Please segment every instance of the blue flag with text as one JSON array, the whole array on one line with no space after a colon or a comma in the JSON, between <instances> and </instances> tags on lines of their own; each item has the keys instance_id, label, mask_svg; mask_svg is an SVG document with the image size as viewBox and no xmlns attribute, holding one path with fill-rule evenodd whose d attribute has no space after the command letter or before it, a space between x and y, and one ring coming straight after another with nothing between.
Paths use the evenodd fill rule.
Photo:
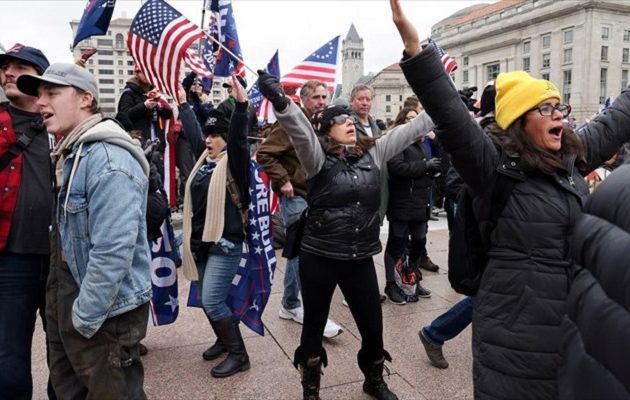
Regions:
<instances>
[{"instance_id":1,"label":"blue flag with text","mask_svg":"<svg viewBox=\"0 0 630 400\"><path fill-rule=\"evenodd\" d=\"M116 0L88 0L88 2L83 15L79 23L73 43L73 49L82 40L95 35L103 35L107 32L112 16Z\"/></svg>"}]
</instances>

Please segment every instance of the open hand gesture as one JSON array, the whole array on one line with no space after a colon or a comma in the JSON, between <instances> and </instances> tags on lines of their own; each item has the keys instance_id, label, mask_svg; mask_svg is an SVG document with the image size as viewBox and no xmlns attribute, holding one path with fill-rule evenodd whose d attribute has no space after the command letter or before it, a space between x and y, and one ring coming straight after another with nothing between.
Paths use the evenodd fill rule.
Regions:
<instances>
[{"instance_id":1,"label":"open hand gesture","mask_svg":"<svg viewBox=\"0 0 630 400\"><path fill-rule=\"evenodd\" d=\"M400 0L390 0L390 5L392 12L392 19L398 30L405 47L405 51L409 57L413 57L421 52L419 37L416 29L406 16L403 11L400 4Z\"/></svg>"}]
</instances>

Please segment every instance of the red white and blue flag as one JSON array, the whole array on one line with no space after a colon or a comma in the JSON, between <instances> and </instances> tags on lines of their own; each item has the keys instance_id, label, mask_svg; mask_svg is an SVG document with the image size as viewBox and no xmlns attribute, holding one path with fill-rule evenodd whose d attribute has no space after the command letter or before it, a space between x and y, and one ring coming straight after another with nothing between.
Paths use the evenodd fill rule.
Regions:
<instances>
[{"instance_id":1,"label":"red white and blue flag","mask_svg":"<svg viewBox=\"0 0 630 400\"><path fill-rule=\"evenodd\" d=\"M174 322L178 316L179 308L176 261L177 263L179 256L174 244L174 232L170 220L170 211L168 217L161 226L162 237L151 243L151 270L152 296L150 301L152 321L154 326L166 325Z\"/></svg>"},{"instance_id":2,"label":"red white and blue flag","mask_svg":"<svg viewBox=\"0 0 630 400\"><path fill-rule=\"evenodd\" d=\"M336 79L338 53L339 35L322 46L306 58L289 72L281 78L280 82L283 87L294 88L300 88L307 80L317 80L321 81L327 85L330 91L334 90Z\"/></svg>"},{"instance_id":3,"label":"red white and blue flag","mask_svg":"<svg viewBox=\"0 0 630 400\"><path fill-rule=\"evenodd\" d=\"M194 41L204 36L204 32L163 0L148 0L142 6L133 20L127 40L127 44L132 57L152 85L162 92L176 99L179 84L181 61L185 57L185 52Z\"/></svg>"},{"instance_id":4,"label":"red white and blue flag","mask_svg":"<svg viewBox=\"0 0 630 400\"><path fill-rule=\"evenodd\" d=\"M275 255L274 244L272 232L270 190L268 177L257 162L251 160L249 167L249 192L250 200L248 210L248 223L246 240L244 244L240 262L226 301L232 312L236 316L251 329L260 335L264 335L264 326L262 320L262 315L270 296L272 283L277 261ZM198 291L198 282L192 282L188 300L188 306L201 307L201 295Z\"/></svg>"},{"instance_id":5,"label":"red white and blue flag","mask_svg":"<svg viewBox=\"0 0 630 400\"><path fill-rule=\"evenodd\" d=\"M428 40L429 44L437 51L443 65L447 74L449 75L456 70L458 66L456 60L451 57L446 53L444 49L439 46L436 42L429 38Z\"/></svg>"},{"instance_id":6,"label":"red white and blue flag","mask_svg":"<svg viewBox=\"0 0 630 400\"><path fill-rule=\"evenodd\" d=\"M185 51L184 60L189 69L198 76L202 78L212 78L213 76L212 72L208 70L204 63L195 50L190 48Z\"/></svg>"}]
</instances>

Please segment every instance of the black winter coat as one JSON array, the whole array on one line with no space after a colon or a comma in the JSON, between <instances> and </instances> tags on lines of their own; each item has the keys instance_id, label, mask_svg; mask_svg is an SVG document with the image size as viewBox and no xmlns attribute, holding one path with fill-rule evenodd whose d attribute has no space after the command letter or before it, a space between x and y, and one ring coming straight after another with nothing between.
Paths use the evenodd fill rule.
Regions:
<instances>
[{"instance_id":1,"label":"black winter coat","mask_svg":"<svg viewBox=\"0 0 630 400\"><path fill-rule=\"evenodd\" d=\"M151 138L151 125L154 124L156 132L156 136L159 138L161 143L159 148L162 153L165 145L164 132L157 127L157 116L167 119L173 115L172 110L165 108L157 107L153 110L147 109L144 103L147 98L146 91L142 89L132 78L126 85L121 95L118 105L118 117L128 120L131 126L124 126L128 130L138 130L142 131L143 141Z\"/></svg>"},{"instance_id":2,"label":"black winter coat","mask_svg":"<svg viewBox=\"0 0 630 400\"><path fill-rule=\"evenodd\" d=\"M430 204L430 196L432 180L427 173L427 166L428 156L422 143L414 143L401 153L391 159L387 164L389 173L389 201L387 211L388 220L405 221L427 221Z\"/></svg>"},{"instance_id":3,"label":"black winter coat","mask_svg":"<svg viewBox=\"0 0 630 400\"><path fill-rule=\"evenodd\" d=\"M562 340L562 366L559 372L559 393L561 399L579 400L600 399L613 400L630 399L630 267L630 216L628 212L630 201L630 165L624 165L611 174L595 191L586 203L584 210L586 214L581 217L574 231L572 254L576 263L581 265L572 283L568 299L567 312L562 325L564 336Z\"/></svg>"},{"instance_id":4,"label":"black winter coat","mask_svg":"<svg viewBox=\"0 0 630 400\"><path fill-rule=\"evenodd\" d=\"M330 258L342 260L353 260L366 258L379 253L382 248L379 240L380 222L378 211L380 203L380 171L375 164L369 152L360 158L341 158L328 154L320 173L308 181L308 192L307 199L309 206L308 216L300 249L308 252ZM340 170L334 166L342 162Z\"/></svg>"},{"instance_id":5,"label":"black winter coat","mask_svg":"<svg viewBox=\"0 0 630 400\"><path fill-rule=\"evenodd\" d=\"M491 236L488 263L474 302L473 319L473 369L475 399L498 399L541 400L558 398L557 373L560 363L561 322L566 311L571 266L569 248L573 224L580 215L582 202L588 192L586 184L576 165L576 157L570 158L566 166L568 173L540 174L526 174L510 163L500 163L500 153L480 126L471 118L434 50L428 47L418 55L400 63L408 82L435 123L435 133L446 151L451 155L453 165L474 194L480 195L494 188L498 172L516 169L524 178L516 184ZM587 163L581 171L588 173L612 156L622 144L630 138L630 91L625 91L608 110L593 120L580 135L586 150Z\"/></svg>"}]
</instances>

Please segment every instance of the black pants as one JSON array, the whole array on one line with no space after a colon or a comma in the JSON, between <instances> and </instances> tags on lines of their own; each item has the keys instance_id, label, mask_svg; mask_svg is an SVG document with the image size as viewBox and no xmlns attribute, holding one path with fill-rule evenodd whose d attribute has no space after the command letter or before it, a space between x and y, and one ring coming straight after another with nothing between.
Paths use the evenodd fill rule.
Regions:
<instances>
[{"instance_id":1,"label":"black pants","mask_svg":"<svg viewBox=\"0 0 630 400\"><path fill-rule=\"evenodd\" d=\"M376 273L372 257L359 260L337 260L319 256L304 251L300 253L299 266L304 312L304 323L302 331L300 344L301 352L306 358L316 357L322 353L322 338L329 312L331 300L336 286L339 285L356 323L362 339L361 349L367 359L371 361L380 360L383 356L383 335L382 312Z\"/></svg>"},{"instance_id":2,"label":"black pants","mask_svg":"<svg viewBox=\"0 0 630 400\"><path fill-rule=\"evenodd\" d=\"M126 313L107 319L96 333L89 340L77 332L72 323L72 305L80 290L64 262L52 264L47 284L46 315L49 346L49 359L51 380L58 398L66 400L92 399L105 400L126 400L147 399L143 389L144 372L139 353L139 341L145 337L148 320L149 307L148 303Z\"/></svg>"},{"instance_id":3,"label":"black pants","mask_svg":"<svg viewBox=\"0 0 630 400\"><path fill-rule=\"evenodd\" d=\"M426 242L426 235L428 227L426 221L398 221L394 220L389 222L389 232L385 252L384 261L385 265L386 281L394 281L394 263L404 254L408 244L410 244L409 255L409 260L416 260L420 257L427 257ZM409 237L411 237L411 241L409 243Z\"/></svg>"}]
</instances>

